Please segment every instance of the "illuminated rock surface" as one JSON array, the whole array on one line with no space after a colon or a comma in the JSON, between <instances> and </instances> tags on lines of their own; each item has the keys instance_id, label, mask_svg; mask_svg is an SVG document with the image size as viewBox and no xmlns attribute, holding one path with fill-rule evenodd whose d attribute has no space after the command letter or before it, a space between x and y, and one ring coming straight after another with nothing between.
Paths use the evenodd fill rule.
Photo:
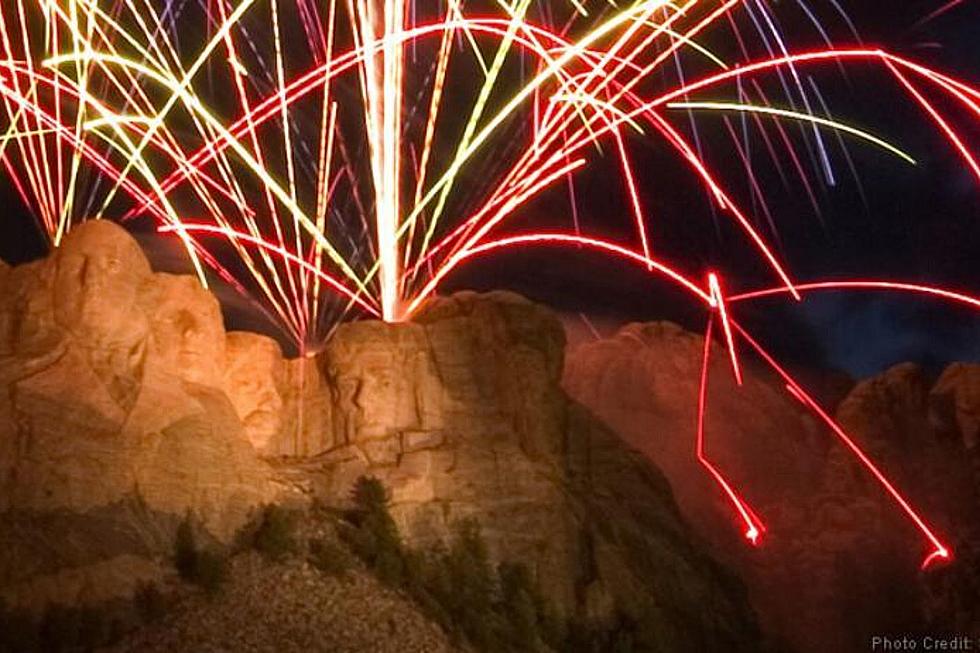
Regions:
<instances>
[{"instance_id":1,"label":"illuminated rock surface","mask_svg":"<svg viewBox=\"0 0 980 653\"><path fill-rule=\"evenodd\" d=\"M0 531L0 583L7 598L18 602L44 601L52 582L44 577L70 569L83 576L87 565L131 567L129 554L150 555L169 549L173 523L189 510L218 538L229 539L255 505L274 496L269 473L242 435L242 426L227 396L216 386L224 363L224 332L216 300L188 279L153 274L137 244L118 226L93 221L76 229L53 257L6 273L0 307L0 511L9 527ZM88 583L60 583L63 601L85 600L105 593L96 580ZM133 574L132 583L146 575Z\"/></svg>"},{"instance_id":2,"label":"illuminated rock surface","mask_svg":"<svg viewBox=\"0 0 980 653\"><path fill-rule=\"evenodd\" d=\"M0 529L0 594L16 603L41 604L62 587L62 602L84 603L127 592L126 582L160 579L168 565L175 525L189 510L215 539L227 541L258 503L291 497L344 507L355 479L364 474L378 476L391 491L393 513L411 544L423 547L445 538L461 519L476 518L494 558L528 564L551 601L569 613L600 624L626 613L667 650L758 650L760 636L738 581L708 555L682 522L664 476L564 394L559 385L564 358L564 333L552 313L509 293L465 294L433 301L412 324L389 325L369 321L343 325L318 356L287 362L273 342L260 336L224 332L216 300L189 278L152 273L135 243L116 225L92 222L76 229L53 258L0 272L0 466L0 512L7 527Z\"/></svg>"},{"instance_id":3,"label":"illuminated rock surface","mask_svg":"<svg viewBox=\"0 0 980 653\"><path fill-rule=\"evenodd\" d=\"M980 428L980 366L951 365L933 385L916 365L902 364L855 386L842 401L840 390L819 392L843 425L952 544L958 558L952 566L922 574L918 567L929 548L913 525L828 429L815 422L778 382L745 357L746 375L744 387L735 386L726 350L718 346L713 350L705 451L754 508L769 529L759 550L749 546L742 537L743 527L719 488L696 460L694 448L698 383L704 339L670 323L629 324L613 337L576 346L569 352L562 384L567 391L666 472L683 515L709 544L711 552L739 572L767 631L778 633L798 651L864 651L872 633L925 631L966 632L976 631L980 573L976 526L980 519L976 436Z\"/></svg>"},{"instance_id":4,"label":"illuminated rock surface","mask_svg":"<svg viewBox=\"0 0 980 653\"><path fill-rule=\"evenodd\" d=\"M353 481L364 473L378 477L391 489L393 513L411 542L422 545L448 537L454 524L471 516L479 521L490 550L497 558L528 563L553 602L601 622L624 610L655 633L667 651L682 640L700 650L755 650L760 641L735 579L700 550L679 518L668 484L657 470L622 445L614 435L566 397L559 387L565 336L554 314L514 295L463 293L431 303L412 324L353 323L341 327L317 359L330 393L334 445L318 455L283 466L311 494L328 503L345 505Z\"/></svg>"}]
</instances>

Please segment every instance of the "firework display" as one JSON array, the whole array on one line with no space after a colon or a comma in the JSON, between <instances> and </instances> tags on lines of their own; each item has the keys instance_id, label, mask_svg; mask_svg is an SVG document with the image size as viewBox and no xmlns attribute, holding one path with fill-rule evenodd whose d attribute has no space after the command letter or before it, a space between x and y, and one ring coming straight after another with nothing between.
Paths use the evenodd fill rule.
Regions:
<instances>
[{"instance_id":1,"label":"firework display","mask_svg":"<svg viewBox=\"0 0 980 653\"><path fill-rule=\"evenodd\" d=\"M180 241L204 286L220 277L270 315L301 351L318 346L345 319L409 320L452 273L472 259L511 249L552 246L575 258L586 249L632 264L679 287L704 308L707 319L694 454L725 496L751 544L762 543L766 524L707 455L705 431L710 343L716 338L725 346L736 381L741 384L741 351L754 352L782 381L787 392L826 425L918 529L927 544L923 568L953 555L939 534L848 434L738 321L738 305L764 296L803 301L810 292L833 291L907 291L980 309L980 299L941 288L890 280L813 281L795 279L792 263L778 256L766 228L781 218L770 210L759 160L817 205L815 186L835 184L837 155L854 168L848 148L875 148L904 166L917 161L898 141L842 120L844 106L831 111L814 76L860 67L888 78L980 183L980 166L961 123L980 119L980 90L953 77L853 38L846 47L831 42L813 4L847 26L851 21L835 1L795 4L826 46L794 52L781 30L777 6L764 0L535 1L297 0L5 0L0 7L0 159L13 186L56 248L70 227L85 219L154 220L160 232ZM721 220L730 221L773 280L769 287L726 294L741 283L708 268L692 276L689 265L661 255L651 232L656 219L640 193L634 147L647 141L670 149ZM618 180L629 214L630 238L611 239L577 211L576 178L598 166ZM708 114L725 125L748 182L752 210L744 206L706 157L700 122ZM524 209L544 195L567 193L565 228L529 228Z\"/></svg>"}]
</instances>

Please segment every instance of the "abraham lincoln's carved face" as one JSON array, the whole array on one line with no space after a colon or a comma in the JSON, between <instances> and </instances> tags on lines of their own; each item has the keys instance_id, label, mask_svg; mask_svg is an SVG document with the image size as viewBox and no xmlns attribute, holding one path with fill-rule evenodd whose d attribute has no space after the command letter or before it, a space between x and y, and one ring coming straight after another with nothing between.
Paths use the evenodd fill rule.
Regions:
<instances>
[{"instance_id":1,"label":"abraham lincoln's carved face","mask_svg":"<svg viewBox=\"0 0 980 653\"><path fill-rule=\"evenodd\" d=\"M420 331L400 325L365 324L345 330L336 335L328 353L328 374L339 395L340 411L349 419L347 438L368 439L420 427L420 382L424 368L419 352L424 352Z\"/></svg>"}]
</instances>

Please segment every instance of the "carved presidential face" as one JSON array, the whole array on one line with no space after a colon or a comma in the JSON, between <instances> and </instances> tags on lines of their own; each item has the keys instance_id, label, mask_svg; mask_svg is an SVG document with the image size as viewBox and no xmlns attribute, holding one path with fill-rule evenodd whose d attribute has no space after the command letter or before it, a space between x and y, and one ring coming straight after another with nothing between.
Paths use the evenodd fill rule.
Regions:
<instances>
[{"instance_id":1,"label":"carved presidential face","mask_svg":"<svg viewBox=\"0 0 980 653\"><path fill-rule=\"evenodd\" d=\"M418 398L419 366L419 352L424 352L421 331L413 327L375 323L363 323L338 331L327 350L328 373L339 395L339 408L352 423L352 432L347 435L356 439L368 439L420 427Z\"/></svg>"},{"instance_id":2,"label":"carved presidential face","mask_svg":"<svg viewBox=\"0 0 980 653\"><path fill-rule=\"evenodd\" d=\"M230 333L227 337L227 362L225 372L225 390L245 428L246 435L256 449L261 450L281 431L284 402L279 390L282 379L283 357L277 344L269 338L249 333Z\"/></svg>"},{"instance_id":3,"label":"carved presidential face","mask_svg":"<svg viewBox=\"0 0 980 653\"><path fill-rule=\"evenodd\" d=\"M146 337L146 321L141 312L136 309L138 295L151 273L149 264L135 240L120 227L106 221L91 221L81 225L71 232L58 250L55 261L55 320L78 340L103 347L130 346Z\"/></svg>"},{"instance_id":4,"label":"carved presidential face","mask_svg":"<svg viewBox=\"0 0 980 653\"><path fill-rule=\"evenodd\" d=\"M225 334L219 305L214 296L202 288L195 277L158 274L153 279L155 304L151 308L151 325L153 348L153 358L168 372L188 381L220 388L225 356Z\"/></svg>"}]
</instances>

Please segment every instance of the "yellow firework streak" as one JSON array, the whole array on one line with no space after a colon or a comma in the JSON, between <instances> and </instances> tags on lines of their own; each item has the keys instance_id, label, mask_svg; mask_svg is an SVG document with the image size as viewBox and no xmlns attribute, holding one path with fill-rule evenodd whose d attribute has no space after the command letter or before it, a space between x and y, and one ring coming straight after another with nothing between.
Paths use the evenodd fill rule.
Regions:
<instances>
[{"instance_id":1,"label":"yellow firework streak","mask_svg":"<svg viewBox=\"0 0 980 653\"><path fill-rule=\"evenodd\" d=\"M623 25L636 20L637 15L643 15L644 20L658 8L665 6L666 2L648 2L620 12L586 34L578 41L570 46L567 51L550 63L523 88L495 115L474 136L468 146L457 154L447 169L405 219L398 231L397 238L402 238L411 226L417 220L428 204L436 199L445 185L451 182L470 158L478 151L496 131L534 92L555 76L568 64L588 52L588 48L610 34ZM377 272L378 266L376 262L364 279L368 283Z\"/></svg>"},{"instance_id":2,"label":"yellow firework streak","mask_svg":"<svg viewBox=\"0 0 980 653\"><path fill-rule=\"evenodd\" d=\"M259 164L254 158L204 105L198 97L181 88L176 81L161 74L140 63L120 56L101 53L89 52L62 55L46 60L45 65L49 67L56 67L65 63L71 63L79 59L94 61L131 68L161 85L206 121L246 165L319 243L346 276L356 283L361 291L367 292L365 282L352 270L347 262L337 251L325 236L318 232L315 224L264 167ZM164 192L158 185L155 189L163 196ZM136 161L140 158L134 155L133 160Z\"/></svg>"},{"instance_id":3,"label":"yellow firework streak","mask_svg":"<svg viewBox=\"0 0 980 653\"><path fill-rule=\"evenodd\" d=\"M677 102L666 105L671 109L730 111L753 113L781 117L810 123L830 128L856 136L894 154L913 165L917 163L913 157L897 147L880 138L860 129L835 121L805 113L773 107L737 103L715 102Z\"/></svg>"}]
</instances>

